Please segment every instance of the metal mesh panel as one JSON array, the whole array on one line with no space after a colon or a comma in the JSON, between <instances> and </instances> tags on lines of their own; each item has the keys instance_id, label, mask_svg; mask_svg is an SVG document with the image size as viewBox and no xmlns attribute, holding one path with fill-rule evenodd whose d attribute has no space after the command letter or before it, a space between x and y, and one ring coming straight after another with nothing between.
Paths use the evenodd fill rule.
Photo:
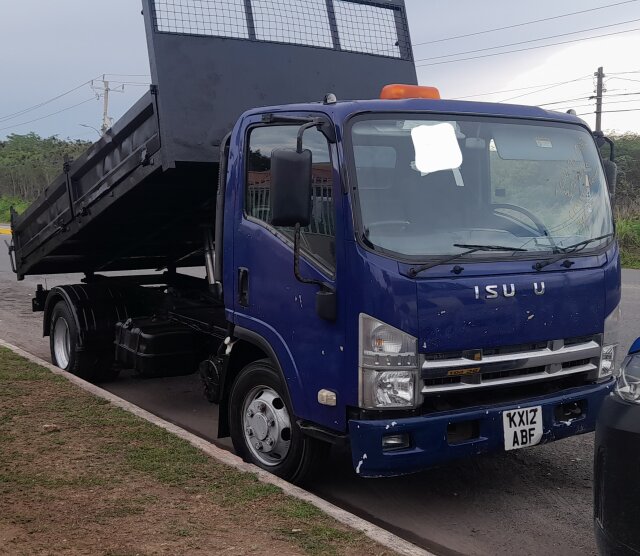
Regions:
<instances>
[{"instance_id":1,"label":"metal mesh panel","mask_svg":"<svg viewBox=\"0 0 640 556\"><path fill-rule=\"evenodd\" d=\"M236 38L303 45L406 59L411 60L408 28L404 11L396 5L382 5L378 2L363 0L153 0L155 28L157 32L178 34Z\"/></svg>"},{"instance_id":2,"label":"metal mesh panel","mask_svg":"<svg viewBox=\"0 0 640 556\"><path fill-rule=\"evenodd\" d=\"M259 40L289 43L333 48L333 42L327 9L324 0L312 2L308 0L252 0L253 17L256 33L256 38Z\"/></svg>"},{"instance_id":3,"label":"metal mesh panel","mask_svg":"<svg viewBox=\"0 0 640 556\"><path fill-rule=\"evenodd\" d=\"M342 49L353 51L401 58L400 41L406 41L408 34L406 27L406 21L402 20L401 30L397 28L396 21L397 10L339 0L335 0L334 7L336 20ZM399 38L398 32L405 35Z\"/></svg>"},{"instance_id":4,"label":"metal mesh panel","mask_svg":"<svg viewBox=\"0 0 640 556\"><path fill-rule=\"evenodd\" d=\"M155 0L154 22L157 31L180 34L242 38L249 38L246 13L244 0Z\"/></svg>"}]
</instances>

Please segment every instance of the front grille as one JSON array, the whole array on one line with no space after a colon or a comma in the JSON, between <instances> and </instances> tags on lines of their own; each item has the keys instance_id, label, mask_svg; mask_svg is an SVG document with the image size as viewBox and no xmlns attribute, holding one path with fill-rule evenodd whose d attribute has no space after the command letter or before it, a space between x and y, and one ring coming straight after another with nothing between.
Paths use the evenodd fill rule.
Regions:
<instances>
[{"instance_id":1,"label":"front grille","mask_svg":"<svg viewBox=\"0 0 640 556\"><path fill-rule=\"evenodd\" d=\"M549 342L537 342L539 343L521 344L484 349L482 350L469 350L472 351L482 351L483 356L496 355L501 355L532 351L546 348ZM465 350L458 350L460 351L445 352L425 355L425 360L430 361L444 361L464 357Z\"/></svg>"},{"instance_id":2,"label":"front grille","mask_svg":"<svg viewBox=\"0 0 640 556\"><path fill-rule=\"evenodd\" d=\"M505 386L526 382L552 380L579 373L591 373L598 370L601 351L601 335L529 344L523 344L494 348L487 350L473 350L425 355L422 366L423 394L427 395L453 391L474 390L495 386Z\"/></svg>"},{"instance_id":3,"label":"front grille","mask_svg":"<svg viewBox=\"0 0 640 556\"><path fill-rule=\"evenodd\" d=\"M502 404L516 403L541 397L553 395L570 389L584 386L593 383L588 374L580 373L570 375L547 381L535 381L526 383L516 383L508 387L496 388L488 388L473 390L452 390L435 395L425 396L421 409L423 414L428 414L474 408L479 409Z\"/></svg>"},{"instance_id":4,"label":"front grille","mask_svg":"<svg viewBox=\"0 0 640 556\"><path fill-rule=\"evenodd\" d=\"M425 385L434 386L442 385L460 383L460 377L442 377L444 378L425 379L424 382Z\"/></svg>"}]
</instances>

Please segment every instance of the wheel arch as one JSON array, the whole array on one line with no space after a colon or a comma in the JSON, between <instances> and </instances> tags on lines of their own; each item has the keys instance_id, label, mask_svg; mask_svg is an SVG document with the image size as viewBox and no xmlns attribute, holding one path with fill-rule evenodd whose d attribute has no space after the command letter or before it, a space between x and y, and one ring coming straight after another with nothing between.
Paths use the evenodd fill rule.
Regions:
<instances>
[{"instance_id":1,"label":"wheel arch","mask_svg":"<svg viewBox=\"0 0 640 556\"><path fill-rule=\"evenodd\" d=\"M259 334L250 330L235 326L233 334L234 339L231 352L226 358L224 370L224 377L219 407L218 438L228 437L230 433L228 412L231 389L241 370L251 363L264 359L270 360L276 368L284 388L283 394L289 403L290 407L294 407L291 398L287 381L278 357L275 351L269 342Z\"/></svg>"},{"instance_id":2,"label":"wheel arch","mask_svg":"<svg viewBox=\"0 0 640 556\"><path fill-rule=\"evenodd\" d=\"M77 307L73 302L68 290L70 287L61 286L53 288L48 295L45 304L43 315L43 337L49 336L51 332L51 319L53 311L56 305L61 301L66 303L74 319L77 329L80 330L80 324L78 316Z\"/></svg>"},{"instance_id":3,"label":"wheel arch","mask_svg":"<svg viewBox=\"0 0 640 556\"><path fill-rule=\"evenodd\" d=\"M54 308L58 302L64 301L72 314L78 333L77 343L80 348L103 345L115 335L115 322L126 320L130 315L129 307L130 302L125 290L106 281L102 283L65 285L52 288L48 295L44 305L43 328L43 336L49 336L51 332L51 319Z\"/></svg>"}]
</instances>

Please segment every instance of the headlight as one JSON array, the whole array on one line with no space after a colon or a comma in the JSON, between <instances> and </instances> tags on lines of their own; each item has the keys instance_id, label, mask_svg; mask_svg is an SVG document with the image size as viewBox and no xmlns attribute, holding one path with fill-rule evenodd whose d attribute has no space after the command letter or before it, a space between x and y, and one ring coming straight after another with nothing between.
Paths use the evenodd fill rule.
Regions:
<instances>
[{"instance_id":1,"label":"headlight","mask_svg":"<svg viewBox=\"0 0 640 556\"><path fill-rule=\"evenodd\" d=\"M640 403L640 353L627 356L623 362L621 367L616 389L616 392L623 400L634 403Z\"/></svg>"},{"instance_id":2,"label":"headlight","mask_svg":"<svg viewBox=\"0 0 640 556\"><path fill-rule=\"evenodd\" d=\"M359 325L360 329L359 395L361 407L374 409L418 407L420 401L420 391L418 385L419 372L417 352L417 339L393 327L361 313Z\"/></svg>"},{"instance_id":3,"label":"headlight","mask_svg":"<svg viewBox=\"0 0 640 556\"><path fill-rule=\"evenodd\" d=\"M619 341L619 331L621 323L621 309L619 304L605 320L603 342L599 374L600 379L610 375L616 370L616 358Z\"/></svg>"}]
</instances>

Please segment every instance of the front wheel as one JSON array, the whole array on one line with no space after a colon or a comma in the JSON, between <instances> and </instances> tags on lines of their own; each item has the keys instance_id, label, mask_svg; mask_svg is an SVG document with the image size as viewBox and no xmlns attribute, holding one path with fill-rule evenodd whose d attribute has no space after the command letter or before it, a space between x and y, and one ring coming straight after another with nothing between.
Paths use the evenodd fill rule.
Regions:
<instances>
[{"instance_id":1,"label":"front wheel","mask_svg":"<svg viewBox=\"0 0 640 556\"><path fill-rule=\"evenodd\" d=\"M299 484L309 478L328 454L329 445L318 440L305 436L297 425L290 406L284 394L284 387L277 371L271 362L266 359L249 364L241 371L231 390L229 409L230 431L235 450L243 459L291 482Z\"/></svg>"}]
</instances>

